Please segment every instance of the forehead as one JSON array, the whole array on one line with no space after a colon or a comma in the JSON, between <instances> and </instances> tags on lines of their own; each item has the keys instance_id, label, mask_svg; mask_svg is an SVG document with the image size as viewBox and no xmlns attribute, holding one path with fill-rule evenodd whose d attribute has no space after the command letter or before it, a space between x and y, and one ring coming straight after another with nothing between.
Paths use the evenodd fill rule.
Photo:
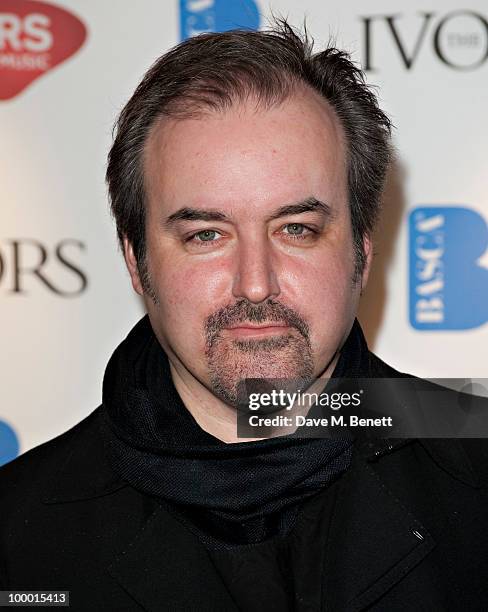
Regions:
<instances>
[{"instance_id":1,"label":"forehead","mask_svg":"<svg viewBox=\"0 0 488 612\"><path fill-rule=\"evenodd\" d=\"M178 120L165 118L157 122L151 131L144 150L144 171L149 203L170 212L181 205L190 206L247 207L247 211L290 202L311 195L331 201L343 196L346 185L346 161L344 133L335 113L328 103L313 92L303 92L289 98L279 105L268 109L260 108L253 99L235 105L225 112L208 112L196 118Z\"/></svg>"}]
</instances>

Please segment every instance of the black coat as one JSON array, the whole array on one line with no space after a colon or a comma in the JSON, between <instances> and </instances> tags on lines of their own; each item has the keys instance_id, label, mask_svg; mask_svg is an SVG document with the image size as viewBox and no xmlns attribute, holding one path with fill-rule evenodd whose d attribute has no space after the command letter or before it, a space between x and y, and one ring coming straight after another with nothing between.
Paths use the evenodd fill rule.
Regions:
<instances>
[{"instance_id":1,"label":"black coat","mask_svg":"<svg viewBox=\"0 0 488 612\"><path fill-rule=\"evenodd\" d=\"M105 460L100 432L102 406L70 431L28 452L0 470L0 589L69 590L72 611L194 610L211 612L239 610L198 539L153 497L143 494L120 481ZM329 532L322 583L323 610L334 612L368 610L377 612L414 611L488 611L488 444L486 440L423 439L389 449L388 442L365 443L353 457L353 463L339 481L339 491ZM372 355L377 374L393 377L398 374Z\"/></svg>"}]
</instances>

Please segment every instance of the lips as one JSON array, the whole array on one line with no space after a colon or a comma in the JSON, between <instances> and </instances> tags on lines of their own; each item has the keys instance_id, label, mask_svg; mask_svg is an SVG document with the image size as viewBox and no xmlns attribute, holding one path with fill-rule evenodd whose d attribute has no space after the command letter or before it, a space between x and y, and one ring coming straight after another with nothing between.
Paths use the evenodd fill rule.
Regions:
<instances>
[{"instance_id":1,"label":"lips","mask_svg":"<svg viewBox=\"0 0 488 612\"><path fill-rule=\"evenodd\" d=\"M256 337L261 336L282 334L289 330L289 326L283 323L277 323L271 322L257 325L249 323L239 323L225 328L231 336L249 337L253 336Z\"/></svg>"},{"instance_id":2,"label":"lips","mask_svg":"<svg viewBox=\"0 0 488 612\"><path fill-rule=\"evenodd\" d=\"M279 323L271 322L257 325L250 323L240 323L233 325L227 326L226 329L247 329L256 330L272 328L285 328L290 327L284 323Z\"/></svg>"}]
</instances>

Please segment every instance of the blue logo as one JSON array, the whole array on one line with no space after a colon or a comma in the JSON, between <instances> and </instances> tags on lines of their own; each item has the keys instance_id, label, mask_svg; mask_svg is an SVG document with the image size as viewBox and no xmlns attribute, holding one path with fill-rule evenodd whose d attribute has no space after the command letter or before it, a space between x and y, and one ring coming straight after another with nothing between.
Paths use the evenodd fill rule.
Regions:
<instances>
[{"instance_id":1,"label":"blue logo","mask_svg":"<svg viewBox=\"0 0 488 612\"><path fill-rule=\"evenodd\" d=\"M464 330L479 327L488 321L488 269L478 261L485 255L488 247L488 227L486 221L478 212L466 207L422 207L414 208L409 217L410 281L410 324L418 330Z\"/></svg>"},{"instance_id":2,"label":"blue logo","mask_svg":"<svg viewBox=\"0 0 488 612\"><path fill-rule=\"evenodd\" d=\"M19 444L18 439L13 429L4 421L0 420L0 466L5 464L14 459L19 453Z\"/></svg>"},{"instance_id":3,"label":"blue logo","mask_svg":"<svg viewBox=\"0 0 488 612\"><path fill-rule=\"evenodd\" d=\"M255 0L180 0L180 33L181 41L204 32L223 32L233 29L246 29L257 30L261 21Z\"/></svg>"}]
</instances>

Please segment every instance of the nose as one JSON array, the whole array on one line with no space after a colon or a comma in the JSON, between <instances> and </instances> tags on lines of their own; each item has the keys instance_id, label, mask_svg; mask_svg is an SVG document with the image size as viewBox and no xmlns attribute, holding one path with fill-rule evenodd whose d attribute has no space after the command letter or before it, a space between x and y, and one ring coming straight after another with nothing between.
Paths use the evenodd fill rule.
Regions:
<instances>
[{"instance_id":1,"label":"nose","mask_svg":"<svg viewBox=\"0 0 488 612\"><path fill-rule=\"evenodd\" d=\"M243 242L239 245L238 256L233 286L233 295L237 298L245 298L251 302L256 303L260 303L271 297L277 297L280 293L280 289L276 273L271 246L267 244L267 238L263 236L259 240L255 235L253 239Z\"/></svg>"}]
</instances>

